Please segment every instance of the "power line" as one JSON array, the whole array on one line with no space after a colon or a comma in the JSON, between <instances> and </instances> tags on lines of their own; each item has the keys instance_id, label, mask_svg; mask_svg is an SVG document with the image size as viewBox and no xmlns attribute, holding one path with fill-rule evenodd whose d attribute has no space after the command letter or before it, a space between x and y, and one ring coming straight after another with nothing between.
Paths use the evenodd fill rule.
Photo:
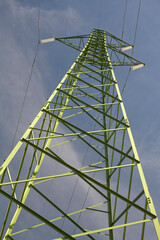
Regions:
<instances>
[{"instance_id":1,"label":"power line","mask_svg":"<svg viewBox=\"0 0 160 240\"><path fill-rule=\"evenodd\" d=\"M139 0L138 11L137 15L136 24L134 36L133 43L132 56L133 58L134 53L134 49L136 40L137 32L139 21L140 12L141 4L141 0ZM128 0L126 0L125 5L124 16L123 20L122 33L122 39L124 35L124 29L126 16L127 8ZM123 93L126 87L127 82L129 78L130 73L130 69L129 69L126 79L124 83L124 85L122 91L122 96L123 94Z\"/></svg>"},{"instance_id":2,"label":"power line","mask_svg":"<svg viewBox=\"0 0 160 240\"><path fill-rule=\"evenodd\" d=\"M126 0L125 5L124 14L123 21L122 30L122 34L121 38L123 39L124 33L124 29L126 16L127 8L128 0Z\"/></svg>"},{"instance_id":3,"label":"power line","mask_svg":"<svg viewBox=\"0 0 160 240\"><path fill-rule=\"evenodd\" d=\"M40 42L40 0L38 0L38 39Z\"/></svg>"},{"instance_id":4,"label":"power line","mask_svg":"<svg viewBox=\"0 0 160 240\"><path fill-rule=\"evenodd\" d=\"M125 89L127 82L128 81L131 70L129 69L126 79L124 83L124 85L122 90L122 94L121 94L122 96Z\"/></svg>"},{"instance_id":5,"label":"power line","mask_svg":"<svg viewBox=\"0 0 160 240\"><path fill-rule=\"evenodd\" d=\"M140 11L141 5L141 0L139 0L139 3L137 17L136 24L134 37L133 44L132 56L133 58L134 52L134 48L136 40L137 31L139 22Z\"/></svg>"},{"instance_id":6,"label":"power line","mask_svg":"<svg viewBox=\"0 0 160 240\"><path fill-rule=\"evenodd\" d=\"M98 18L98 22L99 28L101 28L102 18L102 13L103 7L102 0L100 0L99 5L99 12L98 16L99 14Z\"/></svg>"},{"instance_id":7,"label":"power line","mask_svg":"<svg viewBox=\"0 0 160 240\"><path fill-rule=\"evenodd\" d=\"M38 51L40 43L40 0L38 0L38 41L36 49L35 54L32 65L29 77L26 88L24 96L22 103L21 110L20 108L20 113L19 115L17 124L15 132L12 143L11 148L12 151L14 144L16 137L19 126L19 125L21 118L25 102L27 94L31 80L33 72L33 71L35 64L38 53Z\"/></svg>"}]
</instances>

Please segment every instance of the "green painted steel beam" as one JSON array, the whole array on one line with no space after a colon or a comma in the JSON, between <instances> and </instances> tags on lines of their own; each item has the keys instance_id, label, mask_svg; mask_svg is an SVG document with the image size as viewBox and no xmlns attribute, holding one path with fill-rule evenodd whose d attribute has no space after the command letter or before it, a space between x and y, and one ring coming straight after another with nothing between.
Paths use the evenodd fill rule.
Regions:
<instances>
[{"instance_id":1,"label":"green painted steel beam","mask_svg":"<svg viewBox=\"0 0 160 240\"><path fill-rule=\"evenodd\" d=\"M7 193L1 189L0 188L0 193L7 198L10 199L20 207L21 207L32 215L40 220L46 224L50 227L54 229L65 237L67 237L69 239L73 240L76 238L74 238L65 232L61 229L59 228L55 225L42 216L38 214L38 213L34 211L30 208L25 205L21 202L11 196ZM5 236L8 237L8 236L9 235ZM13 226L12 227L13 229Z\"/></svg>"},{"instance_id":2,"label":"green painted steel beam","mask_svg":"<svg viewBox=\"0 0 160 240\"><path fill-rule=\"evenodd\" d=\"M116 226L110 227L99 229L94 230L86 232L87 233L83 233L72 235L74 237L81 237L89 234L93 234L105 231L111 230L128 226L130 226L143 223L145 222L149 222L152 220L150 219L145 219L147 220L142 220L134 222L126 223L128 224L123 224ZM55 239L55 238L51 240L62 240L65 238L57 238Z\"/></svg>"},{"instance_id":3,"label":"green painted steel beam","mask_svg":"<svg viewBox=\"0 0 160 240\"><path fill-rule=\"evenodd\" d=\"M68 172L66 173L57 175L42 177L35 178L34 180L30 179L22 180L7 182L0 183L0 186L5 186L9 185L22 183L29 182L33 181L34 182L42 180L51 180L55 178L70 176L75 175L75 173L73 172ZM97 172L101 171L114 169L118 168L122 168L127 167L136 166L136 164L126 164L128 165L114 166L110 167L106 167L102 168L89 170L81 171L83 173L88 173ZM86 168L91 167L90 165L88 166L86 166L80 169L77 170L80 170Z\"/></svg>"},{"instance_id":4,"label":"green painted steel beam","mask_svg":"<svg viewBox=\"0 0 160 240\"><path fill-rule=\"evenodd\" d=\"M107 202L104 202L97 204L80 210L78 210L78 211L67 214L67 216L70 216L81 213L85 211L91 209L89 208L93 209L94 207L98 207L106 203ZM31 227L27 228L17 232L12 233L11 236L13 236L18 234L29 230L32 229L40 227L46 224L47 223L42 223L35 225ZM49 221L52 222L57 221L65 217L63 216L56 218Z\"/></svg>"},{"instance_id":5,"label":"green painted steel beam","mask_svg":"<svg viewBox=\"0 0 160 240\"><path fill-rule=\"evenodd\" d=\"M34 186L32 184L31 187L33 189L42 197L50 204L55 208L66 218L78 228L81 230L83 231L81 232L87 232L78 224L69 216L60 208L48 198ZM90 239L94 240L94 238L92 236L88 235Z\"/></svg>"}]
</instances>

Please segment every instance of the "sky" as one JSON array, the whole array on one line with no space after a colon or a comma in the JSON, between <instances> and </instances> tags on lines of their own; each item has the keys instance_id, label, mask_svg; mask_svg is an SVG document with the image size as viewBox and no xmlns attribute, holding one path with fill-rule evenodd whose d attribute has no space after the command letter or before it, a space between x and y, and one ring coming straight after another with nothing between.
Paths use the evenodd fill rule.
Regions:
<instances>
[{"instance_id":1,"label":"sky","mask_svg":"<svg viewBox=\"0 0 160 240\"><path fill-rule=\"evenodd\" d=\"M131 72L123 95L123 99L143 168L151 195L153 199L157 213L160 220L160 192L159 188L160 180L160 113L159 109L160 95L160 84L159 61L160 49L159 45L160 39L160 0L146 1L142 0L135 44L135 48L134 57L147 65L144 68ZM0 2L0 92L0 163L0 165L10 152L21 108L35 53L38 40L38 30L37 26L38 18L38 0L8 0ZM125 0L117 0L113 1L109 0L40 0L40 27L41 39L53 37L60 37L84 34L90 33L93 28L99 28L107 31L121 38L124 13ZM40 45L37 58L27 94L16 138L15 144L28 126L57 85L76 57L78 53L66 46L62 46L55 42L46 44ZM133 44L138 10L139 0L128 0L128 4L124 29L124 35L123 39L127 42ZM121 87L125 79L120 75L116 78Z\"/></svg>"}]
</instances>

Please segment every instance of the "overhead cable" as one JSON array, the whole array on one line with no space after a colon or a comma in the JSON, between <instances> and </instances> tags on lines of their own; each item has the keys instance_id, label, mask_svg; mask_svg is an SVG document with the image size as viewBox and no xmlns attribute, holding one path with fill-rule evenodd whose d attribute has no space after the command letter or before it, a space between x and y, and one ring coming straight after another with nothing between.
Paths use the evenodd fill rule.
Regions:
<instances>
[{"instance_id":1,"label":"overhead cable","mask_svg":"<svg viewBox=\"0 0 160 240\"><path fill-rule=\"evenodd\" d=\"M122 90L122 94L121 94L122 96L125 89L127 82L129 78L130 73L130 69L129 69L126 79L124 83L123 89Z\"/></svg>"},{"instance_id":2,"label":"overhead cable","mask_svg":"<svg viewBox=\"0 0 160 240\"><path fill-rule=\"evenodd\" d=\"M123 21L122 30L122 34L121 38L123 39L124 33L124 29L126 16L127 8L128 0L126 0L125 5L124 14Z\"/></svg>"},{"instance_id":3,"label":"overhead cable","mask_svg":"<svg viewBox=\"0 0 160 240\"><path fill-rule=\"evenodd\" d=\"M33 72L33 71L35 64L38 53L39 46L40 42L40 0L38 0L38 41L36 49L35 54L32 65L29 77L25 91L24 97L22 102L22 106L21 107L19 116L15 132L12 143L11 148L12 151L14 144L16 137L19 126L19 125L21 118L25 102L27 94L31 80Z\"/></svg>"},{"instance_id":4,"label":"overhead cable","mask_svg":"<svg viewBox=\"0 0 160 240\"><path fill-rule=\"evenodd\" d=\"M137 31L139 22L140 11L141 5L141 0L139 0L139 3L137 17L136 24L134 37L133 44L132 56L133 58L134 52L134 48L136 40Z\"/></svg>"}]
</instances>

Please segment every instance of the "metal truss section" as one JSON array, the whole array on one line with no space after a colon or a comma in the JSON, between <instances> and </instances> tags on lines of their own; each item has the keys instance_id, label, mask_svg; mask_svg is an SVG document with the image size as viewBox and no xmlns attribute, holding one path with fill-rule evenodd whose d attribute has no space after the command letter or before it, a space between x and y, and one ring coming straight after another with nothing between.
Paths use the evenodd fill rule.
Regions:
<instances>
[{"instance_id":1,"label":"metal truss section","mask_svg":"<svg viewBox=\"0 0 160 240\"><path fill-rule=\"evenodd\" d=\"M12 239L17 240L24 239L58 239L95 239L100 240L107 239L111 240L140 239L160 239L160 229L157 216L146 182L131 131L130 125L128 120L114 71L115 66L124 66L137 67L144 64L124 53L125 50L132 48L132 46L105 31L94 29L90 35L85 35L66 38L54 38L50 40L41 40L41 44L52 40L61 42L81 52L78 57L40 111L15 147L0 168L1 179L0 186L1 226L0 239Z\"/></svg>"}]
</instances>

